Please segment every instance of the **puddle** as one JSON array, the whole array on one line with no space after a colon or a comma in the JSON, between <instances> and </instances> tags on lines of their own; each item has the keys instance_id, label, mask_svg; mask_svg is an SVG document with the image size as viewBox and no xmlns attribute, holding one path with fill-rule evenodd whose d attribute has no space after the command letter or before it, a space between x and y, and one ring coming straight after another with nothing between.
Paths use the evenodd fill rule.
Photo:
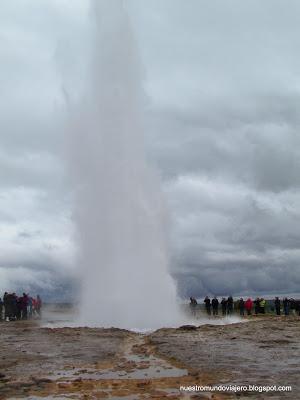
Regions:
<instances>
[{"instance_id":1,"label":"puddle","mask_svg":"<svg viewBox=\"0 0 300 400\"><path fill-rule=\"evenodd\" d=\"M57 373L52 376L53 379L61 381L68 380L76 380L80 379L95 380L106 380L129 379L165 378L174 377L180 377L188 375L188 371L184 369L180 369L173 367L164 367L160 365L151 365L147 366L143 365L141 366L135 366L127 370L121 369L92 370L84 370L80 369L64 370Z\"/></svg>"},{"instance_id":2,"label":"puddle","mask_svg":"<svg viewBox=\"0 0 300 400\"><path fill-rule=\"evenodd\" d=\"M179 387L177 388L164 388L160 389L160 391L165 393L167 395L178 395L180 394L180 390Z\"/></svg>"},{"instance_id":3,"label":"puddle","mask_svg":"<svg viewBox=\"0 0 300 400\"><path fill-rule=\"evenodd\" d=\"M188 371L186 369L182 369L175 367L163 360L152 355L126 354L115 367L107 369L100 370L88 368L84 369L78 368L58 371L51 376L52 379L62 381L67 380L72 381L80 379L95 380L107 380L130 379L150 379L161 378L180 377L188 375Z\"/></svg>"},{"instance_id":4,"label":"puddle","mask_svg":"<svg viewBox=\"0 0 300 400\"><path fill-rule=\"evenodd\" d=\"M59 400L67 400L65 399L72 400L77 399L80 397L78 396L73 394L71 395L60 395L42 396L29 396L25 398L28 400L54 400L52 399ZM11 397L7 399L10 400L20 400L20 398Z\"/></svg>"},{"instance_id":5,"label":"puddle","mask_svg":"<svg viewBox=\"0 0 300 400\"><path fill-rule=\"evenodd\" d=\"M121 396L123 397L115 396L111 397L111 399L116 400L138 400L142 397L131 395L129 396Z\"/></svg>"}]
</instances>

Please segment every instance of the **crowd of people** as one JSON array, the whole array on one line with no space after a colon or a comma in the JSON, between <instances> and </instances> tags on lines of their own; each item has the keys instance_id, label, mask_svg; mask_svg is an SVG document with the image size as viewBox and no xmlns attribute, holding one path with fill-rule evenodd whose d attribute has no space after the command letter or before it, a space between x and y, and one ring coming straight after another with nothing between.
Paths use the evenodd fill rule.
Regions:
<instances>
[{"instance_id":1,"label":"crowd of people","mask_svg":"<svg viewBox=\"0 0 300 400\"><path fill-rule=\"evenodd\" d=\"M11 293L5 292L3 297L3 301L0 297L0 320L10 321L17 320L25 320L33 318L41 318L42 301L39 295L35 298L25 293L21 296L17 296L16 293Z\"/></svg>"},{"instance_id":2,"label":"crowd of people","mask_svg":"<svg viewBox=\"0 0 300 400\"><path fill-rule=\"evenodd\" d=\"M268 303L264 298L257 297L254 301L249 297L246 301L242 298L234 302L232 295L227 298L223 297L220 302L216 296L211 299L207 295L204 300L204 304L207 315L219 316L219 310L221 310L222 316L230 315L236 310L241 316L254 314L265 314ZM272 303L272 308L278 316L282 313L287 316L293 309L300 317L300 300L290 299L286 297L281 301L277 296ZM194 297L190 297L190 305L192 314L195 314L198 303Z\"/></svg>"}]
</instances>

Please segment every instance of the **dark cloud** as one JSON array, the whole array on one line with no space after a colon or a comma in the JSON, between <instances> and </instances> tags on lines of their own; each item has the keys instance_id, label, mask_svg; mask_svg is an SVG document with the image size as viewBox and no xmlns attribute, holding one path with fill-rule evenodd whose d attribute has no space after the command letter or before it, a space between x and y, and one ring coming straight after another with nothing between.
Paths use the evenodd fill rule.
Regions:
<instances>
[{"instance_id":1,"label":"dark cloud","mask_svg":"<svg viewBox=\"0 0 300 400\"><path fill-rule=\"evenodd\" d=\"M149 134L149 144L151 157L156 160L166 178L178 175L189 174L205 174L245 183L254 187L258 190L268 190L276 192L299 186L300 181L298 172L300 165L299 149L300 141L298 133L298 116L296 112L296 106L299 101L299 96L294 96L277 103L275 93L271 102L268 98L258 98L231 99L230 108L220 109L217 103L214 107L196 110L165 109L153 113L152 127ZM161 130L156 131L157 126L161 126ZM287 105L289 99L291 106Z\"/></svg>"},{"instance_id":2,"label":"dark cloud","mask_svg":"<svg viewBox=\"0 0 300 400\"><path fill-rule=\"evenodd\" d=\"M202 296L205 292L222 294L228 290L233 293L263 291L267 292L296 290L298 280L295 276L299 260L299 214L298 205L299 191L294 189L278 193L258 190L238 182L226 181L219 178L208 178L204 176L195 175L181 177L169 182L166 190L173 221L173 270L180 283L180 290L186 294L191 283L191 289Z\"/></svg>"}]
</instances>

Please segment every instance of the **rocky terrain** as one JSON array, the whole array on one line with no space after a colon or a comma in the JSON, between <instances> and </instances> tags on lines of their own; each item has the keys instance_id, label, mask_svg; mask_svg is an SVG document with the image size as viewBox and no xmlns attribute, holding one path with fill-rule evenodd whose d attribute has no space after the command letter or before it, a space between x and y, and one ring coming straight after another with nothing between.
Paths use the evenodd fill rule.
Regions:
<instances>
[{"instance_id":1,"label":"rocky terrain","mask_svg":"<svg viewBox=\"0 0 300 400\"><path fill-rule=\"evenodd\" d=\"M46 328L33 321L4 322L0 324L1 339L0 350L0 399L11 399L24 398L33 400L44 399L186 399L237 399L250 398L295 399L300 397L300 319L296 317L254 317L247 322L228 325L218 325L186 326L176 329L161 329L148 334L141 334L119 329L85 328ZM254 393L184 392L179 386L204 385L219 385L217 384L292 385L292 392Z\"/></svg>"}]
</instances>

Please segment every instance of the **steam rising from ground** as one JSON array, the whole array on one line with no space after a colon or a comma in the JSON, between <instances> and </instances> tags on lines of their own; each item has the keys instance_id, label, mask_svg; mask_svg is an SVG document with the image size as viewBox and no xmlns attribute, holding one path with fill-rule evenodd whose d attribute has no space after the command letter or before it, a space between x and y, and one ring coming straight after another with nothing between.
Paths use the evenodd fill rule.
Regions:
<instances>
[{"instance_id":1,"label":"steam rising from ground","mask_svg":"<svg viewBox=\"0 0 300 400\"><path fill-rule=\"evenodd\" d=\"M143 144L143 124L142 111L143 97L140 62L129 20L121 0L101 0L92 2L91 22L94 26L92 42L93 49L90 70L80 104L72 112L72 130L70 130L71 154L71 168L75 183L75 220L78 231L79 262L82 272L82 283L81 316L83 324L132 328L151 328L174 325L180 321L176 303L176 287L168 272L168 263L163 226L164 216L163 206L159 187L146 162Z\"/></svg>"}]
</instances>

